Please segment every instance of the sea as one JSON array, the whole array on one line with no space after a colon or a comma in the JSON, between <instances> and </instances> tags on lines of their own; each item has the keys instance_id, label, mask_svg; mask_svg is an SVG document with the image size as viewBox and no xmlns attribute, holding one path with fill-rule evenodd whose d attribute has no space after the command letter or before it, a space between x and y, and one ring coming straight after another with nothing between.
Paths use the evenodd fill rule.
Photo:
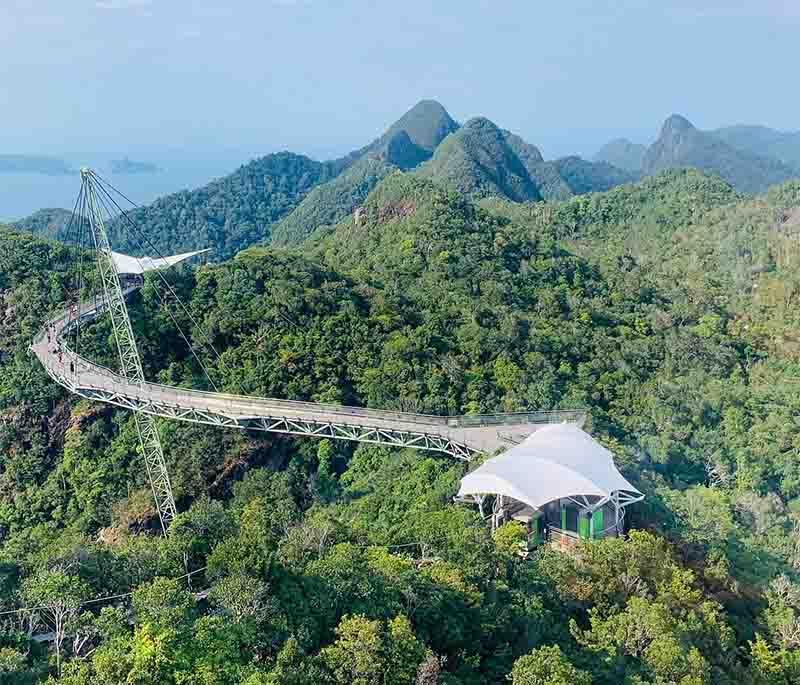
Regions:
<instances>
[{"instance_id":1,"label":"sea","mask_svg":"<svg viewBox=\"0 0 800 685\"><path fill-rule=\"evenodd\" d=\"M249 159L241 157L238 162L228 157L216 160L205 160L173 158L166 160L143 160L157 165L159 170L151 173L112 174L110 160L86 160L74 167L89 166L138 205L146 205L161 196L187 189L193 189L232 172ZM80 188L80 178L77 172L70 175L48 175L36 173L0 173L0 223L8 223L29 216L39 209L52 208L72 209Z\"/></svg>"}]
</instances>

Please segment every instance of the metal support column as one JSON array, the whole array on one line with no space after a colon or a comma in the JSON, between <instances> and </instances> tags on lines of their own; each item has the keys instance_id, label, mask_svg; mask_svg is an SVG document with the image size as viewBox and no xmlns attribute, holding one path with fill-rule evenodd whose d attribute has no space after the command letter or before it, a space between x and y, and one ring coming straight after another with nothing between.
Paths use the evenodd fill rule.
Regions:
<instances>
[{"instance_id":1,"label":"metal support column","mask_svg":"<svg viewBox=\"0 0 800 685\"><path fill-rule=\"evenodd\" d=\"M144 385L145 379L119 276L98 202L92 171L84 168L80 172L87 199L87 208L97 259L98 271L103 287L119 358L121 375L127 380ZM160 440L153 415L134 411L134 416L149 480L164 535L176 514L175 502Z\"/></svg>"}]
</instances>

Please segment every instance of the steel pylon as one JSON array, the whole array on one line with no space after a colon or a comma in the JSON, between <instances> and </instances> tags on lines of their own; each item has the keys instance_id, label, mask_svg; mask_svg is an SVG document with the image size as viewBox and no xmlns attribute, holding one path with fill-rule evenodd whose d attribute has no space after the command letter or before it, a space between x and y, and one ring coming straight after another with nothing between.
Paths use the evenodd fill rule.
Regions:
<instances>
[{"instance_id":1,"label":"steel pylon","mask_svg":"<svg viewBox=\"0 0 800 685\"><path fill-rule=\"evenodd\" d=\"M128 380L141 384L145 382L143 369L126 304L120 280L99 203L95 185L96 180L90 169L82 168L81 176L86 202L87 219L90 226L95 250L98 270L111 320L114 337L120 362L120 374ZM176 508L163 451L153 415L136 411L134 416L148 476L163 532L166 536L170 524L176 515Z\"/></svg>"}]
</instances>

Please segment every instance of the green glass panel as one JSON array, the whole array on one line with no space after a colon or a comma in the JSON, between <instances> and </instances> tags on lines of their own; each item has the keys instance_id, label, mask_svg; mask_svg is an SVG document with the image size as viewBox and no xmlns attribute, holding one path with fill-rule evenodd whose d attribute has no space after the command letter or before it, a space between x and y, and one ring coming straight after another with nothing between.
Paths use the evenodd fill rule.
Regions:
<instances>
[{"instance_id":1,"label":"green glass panel","mask_svg":"<svg viewBox=\"0 0 800 685\"><path fill-rule=\"evenodd\" d=\"M589 532L589 518L585 514L581 513L579 517L579 537L583 539L587 539L590 537Z\"/></svg>"},{"instance_id":2,"label":"green glass panel","mask_svg":"<svg viewBox=\"0 0 800 685\"><path fill-rule=\"evenodd\" d=\"M598 538L600 537L604 529L604 512L602 508L600 508L593 513L593 537Z\"/></svg>"}]
</instances>

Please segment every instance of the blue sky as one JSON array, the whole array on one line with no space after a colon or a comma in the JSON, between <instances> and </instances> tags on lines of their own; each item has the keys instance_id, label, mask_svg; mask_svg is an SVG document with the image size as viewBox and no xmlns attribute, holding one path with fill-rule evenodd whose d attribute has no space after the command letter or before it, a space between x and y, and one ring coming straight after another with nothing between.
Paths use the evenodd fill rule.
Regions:
<instances>
[{"instance_id":1,"label":"blue sky","mask_svg":"<svg viewBox=\"0 0 800 685\"><path fill-rule=\"evenodd\" d=\"M534 0L444 0L428 1L291 0L1 0L0 17L0 151L70 155L123 150L139 156L170 150L225 154L253 154L286 148L325 157L365 144L421 97L438 98L458 120L482 114L541 146L547 155L594 152L605 140L622 135L649 143L668 114L680 112L704 129L732 123L761 123L781 129L800 129L800 91L796 87L800 6L799 0L563 0L557 3Z\"/></svg>"}]
</instances>

